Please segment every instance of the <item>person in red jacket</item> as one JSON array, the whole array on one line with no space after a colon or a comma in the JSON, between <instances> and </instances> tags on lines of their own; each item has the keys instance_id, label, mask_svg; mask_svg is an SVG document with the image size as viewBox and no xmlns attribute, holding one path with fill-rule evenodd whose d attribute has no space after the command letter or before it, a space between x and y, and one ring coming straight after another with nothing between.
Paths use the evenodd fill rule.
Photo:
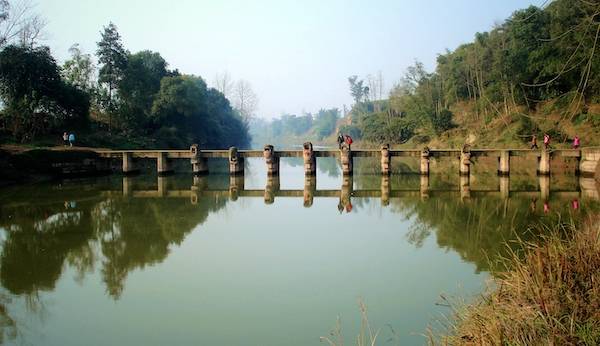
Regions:
<instances>
[{"instance_id":1,"label":"person in red jacket","mask_svg":"<svg viewBox=\"0 0 600 346\"><path fill-rule=\"evenodd\" d=\"M350 135L346 135L345 137L345 141L348 146L349 150L351 146L351 145L353 142L352 137Z\"/></svg>"}]
</instances>

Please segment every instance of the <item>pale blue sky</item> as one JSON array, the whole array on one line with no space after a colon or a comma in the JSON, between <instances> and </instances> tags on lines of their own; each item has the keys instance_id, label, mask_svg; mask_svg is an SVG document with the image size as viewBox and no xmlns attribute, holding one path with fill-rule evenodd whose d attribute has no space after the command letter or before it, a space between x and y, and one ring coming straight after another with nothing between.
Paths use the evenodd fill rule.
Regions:
<instances>
[{"instance_id":1,"label":"pale blue sky","mask_svg":"<svg viewBox=\"0 0 600 346\"><path fill-rule=\"evenodd\" d=\"M405 69L417 58L432 70L437 54L472 40L476 32L489 30L494 24L502 21L517 9L542 4L541 0L390 0L354 1L329 0L277 1L243 1L227 0L219 1L185 0L173 1L141 0L39 0L38 10L49 20L47 42L56 57L61 61L68 56L67 49L77 41L84 52L94 53L103 26L112 20L118 27L126 48L132 52L147 49L159 52L169 63L171 68L177 68L183 73L201 75L210 85L217 72L228 71L234 79L249 80L260 99L258 115L269 118L284 112L297 113L351 104L346 77L355 74L363 77L381 70L388 88L401 77Z\"/></svg>"}]
</instances>

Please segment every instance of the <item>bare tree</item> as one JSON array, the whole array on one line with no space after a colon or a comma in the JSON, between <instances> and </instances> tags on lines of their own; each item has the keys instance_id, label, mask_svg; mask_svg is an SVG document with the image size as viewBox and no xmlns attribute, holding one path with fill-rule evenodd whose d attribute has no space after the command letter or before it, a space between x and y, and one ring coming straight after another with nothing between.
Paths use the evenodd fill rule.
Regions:
<instances>
[{"instance_id":1,"label":"bare tree","mask_svg":"<svg viewBox=\"0 0 600 346\"><path fill-rule=\"evenodd\" d=\"M239 112L245 121L249 122L254 115L258 105L258 97L252 89L251 84L247 81L243 80L239 80L236 84L234 92L234 99L235 107Z\"/></svg>"},{"instance_id":2,"label":"bare tree","mask_svg":"<svg viewBox=\"0 0 600 346\"><path fill-rule=\"evenodd\" d=\"M47 22L42 16L35 12L36 5L30 0L22 0L12 4L7 0L0 0L0 47L8 44L15 43L26 46L35 46L39 41L44 39L43 31L47 24Z\"/></svg>"},{"instance_id":3,"label":"bare tree","mask_svg":"<svg viewBox=\"0 0 600 346\"><path fill-rule=\"evenodd\" d=\"M214 88L222 93L226 98L230 99L232 95L234 84L230 74L226 71L215 74L213 82Z\"/></svg>"},{"instance_id":4,"label":"bare tree","mask_svg":"<svg viewBox=\"0 0 600 346\"><path fill-rule=\"evenodd\" d=\"M384 90L385 86L384 78L382 73L381 70L379 70L376 77L378 94L378 99L383 99Z\"/></svg>"}]
</instances>

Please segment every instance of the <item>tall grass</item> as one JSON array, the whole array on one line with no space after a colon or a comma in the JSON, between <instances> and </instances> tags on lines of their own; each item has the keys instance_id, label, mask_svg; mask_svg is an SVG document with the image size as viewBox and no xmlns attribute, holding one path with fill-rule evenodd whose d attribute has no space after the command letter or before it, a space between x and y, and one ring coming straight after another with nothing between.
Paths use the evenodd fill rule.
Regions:
<instances>
[{"instance_id":1,"label":"tall grass","mask_svg":"<svg viewBox=\"0 0 600 346\"><path fill-rule=\"evenodd\" d=\"M540 242L523 244L524 254L512 252L509 259L509 270L494 281L494 285L479 301L454 309L455 317L449 321L445 335L430 335L429 344L456 345L600 345L600 216L592 217L578 229L573 225L564 225L552 230L546 238Z\"/></svg>"}]
</instances>

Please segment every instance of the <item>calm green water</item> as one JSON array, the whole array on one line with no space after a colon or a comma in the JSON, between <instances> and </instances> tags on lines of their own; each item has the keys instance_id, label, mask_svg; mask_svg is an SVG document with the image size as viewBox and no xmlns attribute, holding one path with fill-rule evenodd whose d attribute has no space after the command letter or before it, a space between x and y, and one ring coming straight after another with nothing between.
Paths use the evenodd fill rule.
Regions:
<instances>
[{"instance_id":1,"label":"calm green water","mask_svg":"<svg viewBox=\"0 0 600 346\"><path fill-rule=\"evenodd\" d=\"M426 340L420 334L449 310L440 304L440 294L470 299L482 291L487 278L499 267L493 260L506 251L505 242L518 237L529 239L541 231L526 231L530 225L555 224L559 219L580 218L588 211L599 209L593 192L581 191L579 179L570 175L552 177L548 197L541 193L548 183L526 173L510 176L511 198L499 194L499 179L493 175L473 175L469 191L461 190L459 176L450 173L430 176L428 192L421 191L421 177L413 175L392 176L388 182L378 175L356 174L353 179L344 181L334 160L319 159L316 181L305 181L299 161L283 161L280 181L267 179L262 161L249 160L245 178L236 180L219 173L198 180L186 173L160 179L149 173L133 178L112 177L0 189L0 329L3 343L33 345L319 345L319 336L327 336L340 315L345 343L350 346L360 327L359 298L367 303L371 325L381 329L381 345L420 345ZM360 171L369 171L370 162L364 162ZM277 197L278 187L289 197Z\"/></svg>"}]
</instances>

